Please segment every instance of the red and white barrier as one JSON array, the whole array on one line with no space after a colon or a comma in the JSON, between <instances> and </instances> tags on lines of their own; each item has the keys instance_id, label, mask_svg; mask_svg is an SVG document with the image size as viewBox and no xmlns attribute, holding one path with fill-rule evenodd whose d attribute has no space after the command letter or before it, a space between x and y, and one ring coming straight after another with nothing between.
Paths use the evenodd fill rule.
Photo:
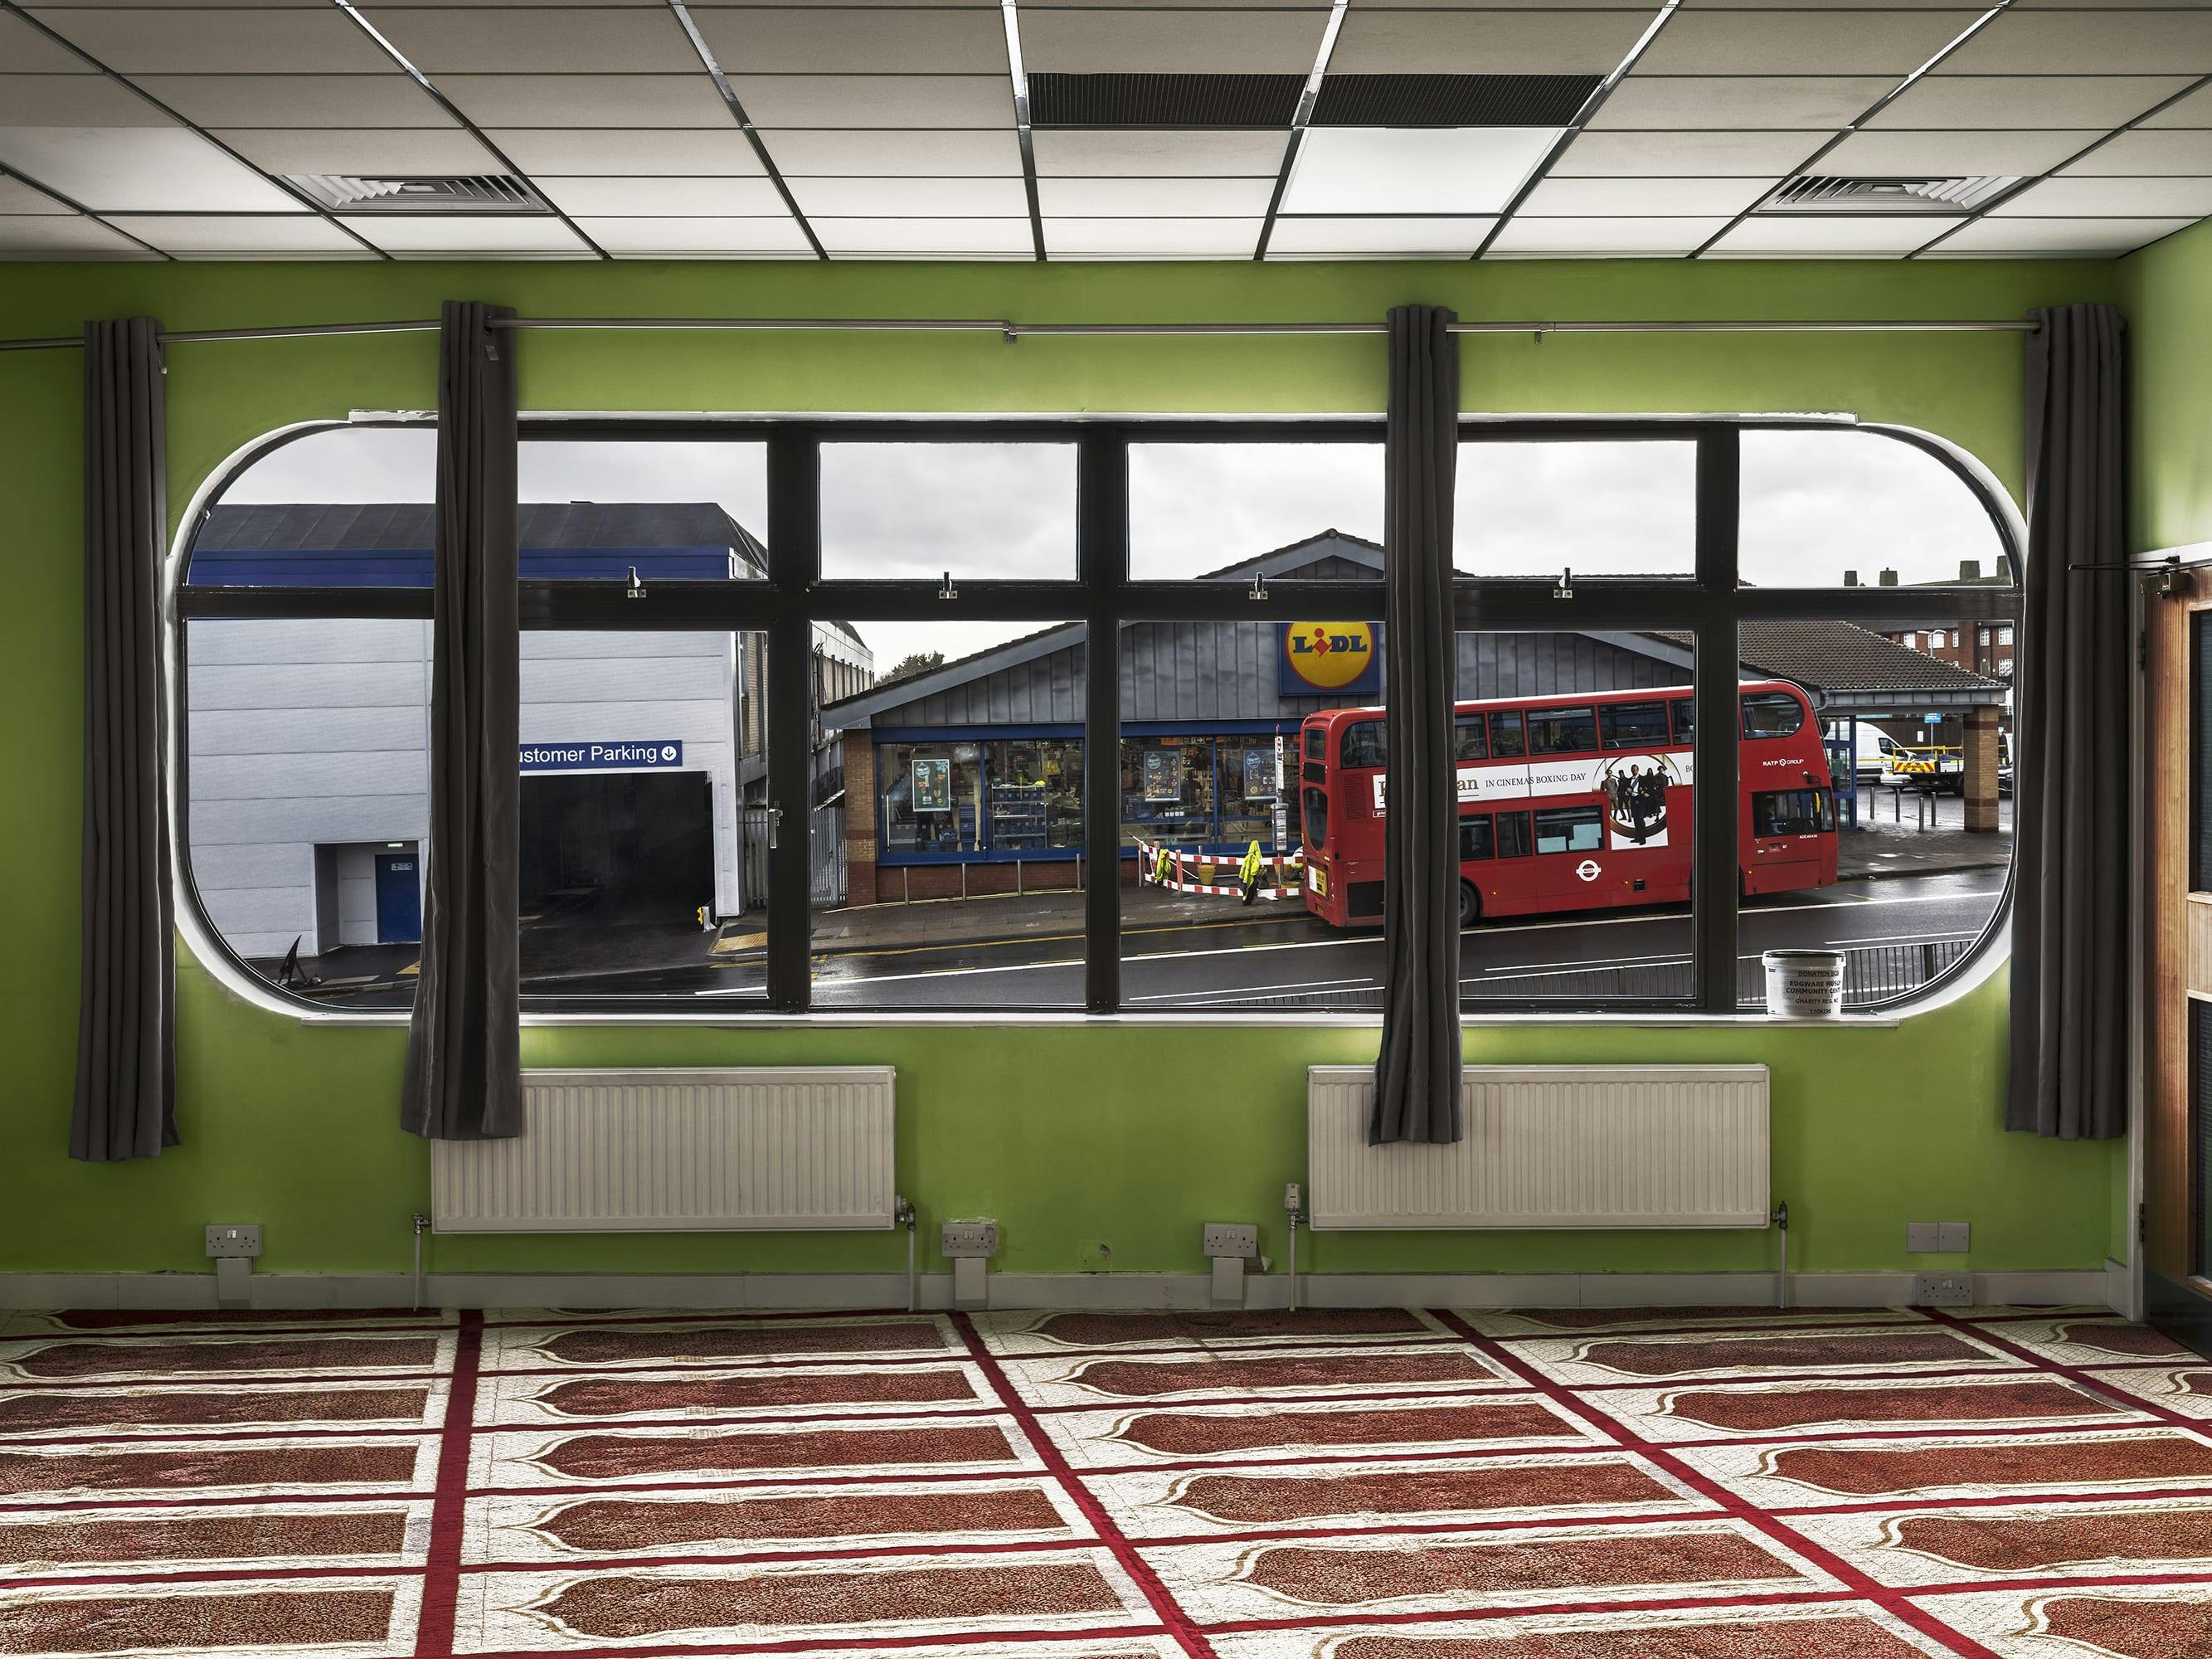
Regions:
<instances>
[{"instance_id":1,"label":"red and white barrier","mask_svg":"<svg viewBox=\"0 0 2212 1659\"><path fill-rule=\"evenodd\" d=\"M1228 872L1233 878L1243 861L1234 858L1194 854L1178 848L1137 842L1139 884L1159 886L1168 890L1200 895L1242 897L1245 890L1238 879L1224 882L1200 879L1201 873ZM1294 899L1303 896L1304 856L1302 848L1287 857L1279 856L1266 861L1263 882L1271 878L1273 884L1261 884L1254 896L1259 899Z\"/></svg>"}]
</instances>

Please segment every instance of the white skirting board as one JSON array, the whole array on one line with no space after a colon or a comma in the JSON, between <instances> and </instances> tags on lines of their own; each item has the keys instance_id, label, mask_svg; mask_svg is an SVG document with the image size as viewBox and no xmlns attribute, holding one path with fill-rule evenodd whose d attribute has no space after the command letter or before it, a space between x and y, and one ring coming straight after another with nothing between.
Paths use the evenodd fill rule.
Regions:
<instances>
[{"instance_id":1,"label":"white skirting board","mask_svg":"<svg viewBox=\"0 0 2212 1659\"><path fill-rule=\"evenodd\" d=\"M908 1284L903 1273L619 1274L432 1273L426 1279L425 1306L598 1309L893 1309L905 1307ZM1777 1285L1772 1272L1702 1273L1442 1273L1301 1275L1298 1302L1302 1307L1772 1306ZM994 1309L1214 1308L1207 1273L991 1273L988 1305ZM0 1308L217 1309L214 1273L0 1274ZM250 1309L405 1308L414 1295L410 1274L257 1274L252 1275ZM1978 1305L2107 1306L2108 1273L2101 1269L1976 1273ZM1790 1304L1808 1309L1907 1305L1912 1297L1911 1273L1792 1273ZM1284 1274L1247 1276L1244 1305L1249 1309L1285 1308L1291 1298ZM919 1278L920 1305L938 1310L951 1306L951 1275L926 1273Z\"/></svg>"}]
</instances>

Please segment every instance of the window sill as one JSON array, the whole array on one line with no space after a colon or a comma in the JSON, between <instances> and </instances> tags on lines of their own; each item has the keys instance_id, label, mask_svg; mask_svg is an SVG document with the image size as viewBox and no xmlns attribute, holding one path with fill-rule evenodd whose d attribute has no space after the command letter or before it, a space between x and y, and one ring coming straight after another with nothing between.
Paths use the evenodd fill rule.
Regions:
<instances>
[{"instance_id":1,"label":"window sill","mask_svg":"<svg viewBox=\"0 0 2212 1659\"><path fill-rule=\"evenodd\" d=\"M937 1028L1070 1028L1073 1027L1227 1028L1337 1030L1381 1029L1380 1014L1219 1013L1204 1010L1091 1014L1072 1011L981 1015L972 1010L886 1011L817 1011L801 1014L763 1012L525 1014L520 1022L524 1029L657 1028L749 1030ZM1776 1029L1893 1030L1927 1007L1893 1013L1849 1014L1834 1018L1782 1018L1752 1012L1730 1015L1680 1012L1507 1013L1462 1016L1465 1030L1565 1027L1615 1029ZM287 1008L282 1011L304 1026L405 1028L410 1018L404 1012L338 1013Z\"/></svg>"}]
</instances>

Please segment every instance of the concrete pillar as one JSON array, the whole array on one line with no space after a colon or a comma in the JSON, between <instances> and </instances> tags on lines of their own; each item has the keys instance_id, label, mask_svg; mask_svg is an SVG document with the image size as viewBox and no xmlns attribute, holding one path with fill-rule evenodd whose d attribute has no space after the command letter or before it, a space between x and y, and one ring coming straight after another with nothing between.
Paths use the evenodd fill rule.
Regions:
<instances>
[{"instance_id":1,"label":"concrete pillar","mask_svg":"<svg viewBox=\"0 0 2212 1659\"><path fill-rule=\"evenodd\" d=\"M1965 829L1971 833L1995 832L1999 829L1998 744L1999 709L1994 706L1979 706L1966 712L1963 756Z\"/></svg>"},{"instance_id":2,"label":"concrete pillar","mask_svg":"<svg viewBox=\"0 0 2212 1659\"><path fill-rule=\"evenodd\" d=\"M878 902L877 866L878 854L877 786L874 747L870 731L848 730L842 733L848 904L867 904Z\"/></svg>"}]
</instances>

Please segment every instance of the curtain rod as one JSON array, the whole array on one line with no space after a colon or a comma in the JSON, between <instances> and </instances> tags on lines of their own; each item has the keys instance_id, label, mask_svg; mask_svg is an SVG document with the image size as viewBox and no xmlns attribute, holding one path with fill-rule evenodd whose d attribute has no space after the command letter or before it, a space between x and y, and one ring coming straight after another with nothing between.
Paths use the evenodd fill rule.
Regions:
<instances>
[{"instance_id":1,"label":"curtain rod","mask_svg":"<svg viewBox=\"0 0 2212 1659\"><path fill-rule=\"evenodd\" d=\"M1021 323L988 319L515 318L493 320L494 329L565 331L937 331L996 334L1010 343L1023 337L1253 336L1289 335L1376 336L1388 331L1382 322ZM1449 332L1460 335L1584 333L1942 332L2033 332L2039 325L2029 319L1676 319L1461 321L1449 325ZM441 325L436 319L173 331L158 335L161 344L435 331ZM58 349L81 346L78 337L0 341L0 350Z\"/></svg>"}]
</instances>

